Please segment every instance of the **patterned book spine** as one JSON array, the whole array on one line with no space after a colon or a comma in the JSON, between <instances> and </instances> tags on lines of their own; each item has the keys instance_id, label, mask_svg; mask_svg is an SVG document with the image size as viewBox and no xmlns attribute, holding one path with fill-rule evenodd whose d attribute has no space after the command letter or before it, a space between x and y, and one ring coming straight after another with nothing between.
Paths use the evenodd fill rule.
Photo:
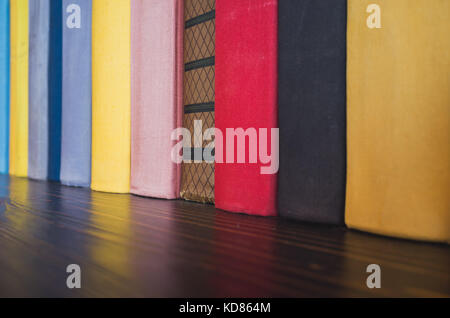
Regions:
<instances>
[{"instance_id":1,"label":"patterned book spine","mask_svg":"<svg viewBox=\"0 0 450 318\"><path fill-rule=\"evenodd\" d=\"M190 145L183 149L184 160L182 166L181 197L185 199L205 203L214 203L214 160L211 155L213 151L208 141L203 141L203 134L215 126L215 49L215 0L186 0L184 12L185 19L184 42L184 115L183 126L189 130L191 138Z\"/></svg>"}]
</instances>

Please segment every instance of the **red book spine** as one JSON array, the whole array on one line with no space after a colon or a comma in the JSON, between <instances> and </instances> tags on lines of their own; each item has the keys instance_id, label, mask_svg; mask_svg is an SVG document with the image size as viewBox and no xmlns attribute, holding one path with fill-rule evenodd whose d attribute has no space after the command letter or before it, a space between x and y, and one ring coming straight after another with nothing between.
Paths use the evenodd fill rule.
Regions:
<instances>
[{"instance_id":1,"label":"red book spine","mask_svg":"<svg viewBox=\"0 0 450 318\"><path fill-rule=\"evenodd\" d=\"M263 174L261 168L268 165L261 162L260 149L261 142L266 137L260 133L261 129L267 129L267 144L269 155L271 150L278 152L277 146L271 140L271 130L277 127L277 50L278 0L216 0L216 126L223 134L223 149L216 139L215 194L217 208L228 211L267 216L276 215L276 198L277 176L276 171L271 174ZM235 157L234 163L226 162L227 152L226 141L228 136L227 129L241 128L245 131L256 130L258 139L257 146L258 154L256 163L250 163L249 154L255 149L249 146L250 138L246 137L245 152L246 156L245 163L237 163L238 142L236 138L234 143ZM224 162L220 163L222 157Z\"/></svg>"}]
</instances>

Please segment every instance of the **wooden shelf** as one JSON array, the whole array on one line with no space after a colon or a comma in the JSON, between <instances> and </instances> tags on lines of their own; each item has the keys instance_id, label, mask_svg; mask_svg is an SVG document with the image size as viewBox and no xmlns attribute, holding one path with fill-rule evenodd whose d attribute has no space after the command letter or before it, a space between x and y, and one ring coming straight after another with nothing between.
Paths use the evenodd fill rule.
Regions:
<instances>
[{"instance_id":1,"label":"wooden shelf","mask_svg":"<svg viewBox=\"0 0 450 318\"><path fill-rule=\"evenodd\" d=\"M300 223L280 218L266 218L232 214L216 210L213 206L181 201L167 201L127 195L119 195L96 192L87 189L66 187L59 184L33 181L0 175L0 296L113 297L350 297L358 296L367 297L417 297L450 296L450 246L386 238L352 231L342 228ZM82 272L82 289L70 290L66 287L66 267L70 264L79 264ZM366 267L370 264L380 264L382 272L382 288L374 290L366 288Z\"/></svg>"}]
</instances>

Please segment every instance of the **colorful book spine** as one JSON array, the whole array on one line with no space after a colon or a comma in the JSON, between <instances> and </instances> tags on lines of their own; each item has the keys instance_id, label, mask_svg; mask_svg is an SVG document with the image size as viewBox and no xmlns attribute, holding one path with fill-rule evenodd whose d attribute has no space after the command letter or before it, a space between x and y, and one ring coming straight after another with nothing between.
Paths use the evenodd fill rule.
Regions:
<instances>
[{"instance_id":1,"label":"colorful book spine","mask_svg":"<svg viewBox=\"0 0 450 318\"><path fill-rule=\"evenodd\" d=\"M450 187L449 161L450 157L450 132L449 128L450 108L450 38L449 1L407 0L388 1L349 0L348 20L348 176L345 220L349 227L365 231L404 238L432 241L450 241L450 197L448 191Z\"/></svg>"},{"instance_id":2,"label":"colorful book spine","mask_svg":"<svg viewBox=\"0 0 450 318\"><path fill-rule=\"evenodd\" d=\"M28 177L39 180L59 180L60 157L61 101L61 48L62 44L61 33L61 2L46 0L29 0L29 102L28 173Z\"/></svg>"},{"instance_id":3,"label":"colorful book spine","mask_svg":"<svg viewBox=\"0 0 450 318\"><path fill-rule=\"evenodd\" d=\"M255 1L251 0L217 0L216 37L216 128L222 132L223 138L222 148L217 142L218 138L216 134L216 186L215 191L216 207L227 211L266 216L277 215L276 198L278 162L277 99L277 52L278 0Z\"/></svg>"},{"instance_id":4,"label":"colorful book spine","mask_svg":"<svg viewBox=\"0 0 450 318\"><path fill-rule=\"evenodd\" d=\"M29 128L28 135L28 176L33 179L42 180L46 180L48 175L49 134L49 83L50 29L50 0L29 0L29 67L28 71L29 81Z\"/></svg>"},{"instance_id":5,"label":"colorful book spine","mask_svg":"<svg viewBox=\"0 0 450 318\"><path fill-rule=\"evenodd\" d=\"M0 174L8 174L9 170L9 72L10 64L9 57L10 53L9 32L9 0L0 0Z\"/></svg>"},{"instance_id":6,"label":"colorful book spine","mask_svg":"<svg viewBox=\"0 0 450 318\"><path fill-rule=\"evenodd\" d=\"M92 35L92 0L64 0L62 10L63 22L63 65L62 88L62 131L61 154L61 166L60 179L63 184L71 186L89 187L91 180L91 151L92 119L91 115L92 93L91 51Z\"/></svg>"},{"instance_id":7,"label":"colorful book spine","mask_svg":"<svg viewBox=\"0 0 450 318\"><path fill-rule=\"evenodd\" d=\"M184 145L183 154L181 189L181 197L188 200L206 203L214 203L214 160L210 143L201 137L209 130L214 129L215 105L215 0L186 0L184 6L185 27L184 34L184 110L183 127L189 130L190 140Z\"/></svg>"},{"instance_id":8,"label":"colorful book spine","mask_svg":"<svg viewBox=\"0 0 450 318\"><path fill-rule=\"evenodd\" d=\"M93 4L92 41L92 167L91 188L98 191L118 193L128 193L130 188L130 149L131 129L130 124L131 120L130 55L130 0L94 0Z\"/></svg>"},{"instance_id":9,"label":"colorful book spine","mask_svg":"<svg viewBox=\"0 0 450 318\"><path fill-rule=\"evenodd\" d=\"M23 177L27 177L28 173L28 56L29 52L28 31L28 0L10 0L10 47L11 51L10 56L10 140L9 163L9 170L11 175Z\"/></svg>"},{"instance_id":10,"label":"colorful book spine","mask_svg":"<svg viewBox=\"0 0 450 318\"><path fill-rule=\"evenodd\" d=\"M61 153L62 106L62 34L63 30L62 17L62 1L52 1L50 3L50 26L49 73L49 103L48 114L49 120L48 124L49 134L48 165L48 179L54 181L60 181Z\"/></svg>"},{"instance_id":11,"label":"colorful book spine","mask_svg":"<svg viewBox=\"0 0 450 318\"><path fill-rule=\"evenodd\" d=\"M138 195L169 199L179 198L180 192L180 180L181 166L172 160L172 149L176 142L171 140L171 135L174 130L182 125L183 47L183 32L184 28L183 9L183 1L177 0L136 0L131 2L131 85L132 91L131 118L131 192Z\"/></svg>"},{"instance_id":12,"label":"colorful book spine","mask_svg":"<svg viewBox=\"0 0 450 318\"><path fill-rule=\"evenodd\" d=\"M347 0L323 0L319 1L301 0L284 0L279 2L279 66L278 95L280 138L280 164L278 190L278 207L280 216L306 221L333 224L344 224L346 168L346 38Z\"/></svg>"}]
</instances>

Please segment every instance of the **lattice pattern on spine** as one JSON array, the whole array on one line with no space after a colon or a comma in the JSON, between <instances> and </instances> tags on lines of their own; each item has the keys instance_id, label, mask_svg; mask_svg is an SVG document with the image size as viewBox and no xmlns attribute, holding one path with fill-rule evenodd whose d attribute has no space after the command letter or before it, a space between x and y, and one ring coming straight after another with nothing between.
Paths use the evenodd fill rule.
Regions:
<instances>
[{"instance_id":1,"label":"lattice pattern on spine","mask_svg":"<svg viewBox=\"0 0 450 318\"><path fill-rule=\"evenodd\" d=\"M215 0L185 0L184 61L185 65L184 88L184 99L185 113L183 126L190 130L192 136L194 139L194 120L201 120L203 124L203 132L209 128L214 128L214 108L215 94L214 90L215 82L215 68L214 64L215 50ZM182 163L181 198L206 203L214 203L214 163L193 163ZM207 146L207 142L203 142L202 148ZM192 147L195 147L192 140Z\"/></svg>"}]
</instances>

